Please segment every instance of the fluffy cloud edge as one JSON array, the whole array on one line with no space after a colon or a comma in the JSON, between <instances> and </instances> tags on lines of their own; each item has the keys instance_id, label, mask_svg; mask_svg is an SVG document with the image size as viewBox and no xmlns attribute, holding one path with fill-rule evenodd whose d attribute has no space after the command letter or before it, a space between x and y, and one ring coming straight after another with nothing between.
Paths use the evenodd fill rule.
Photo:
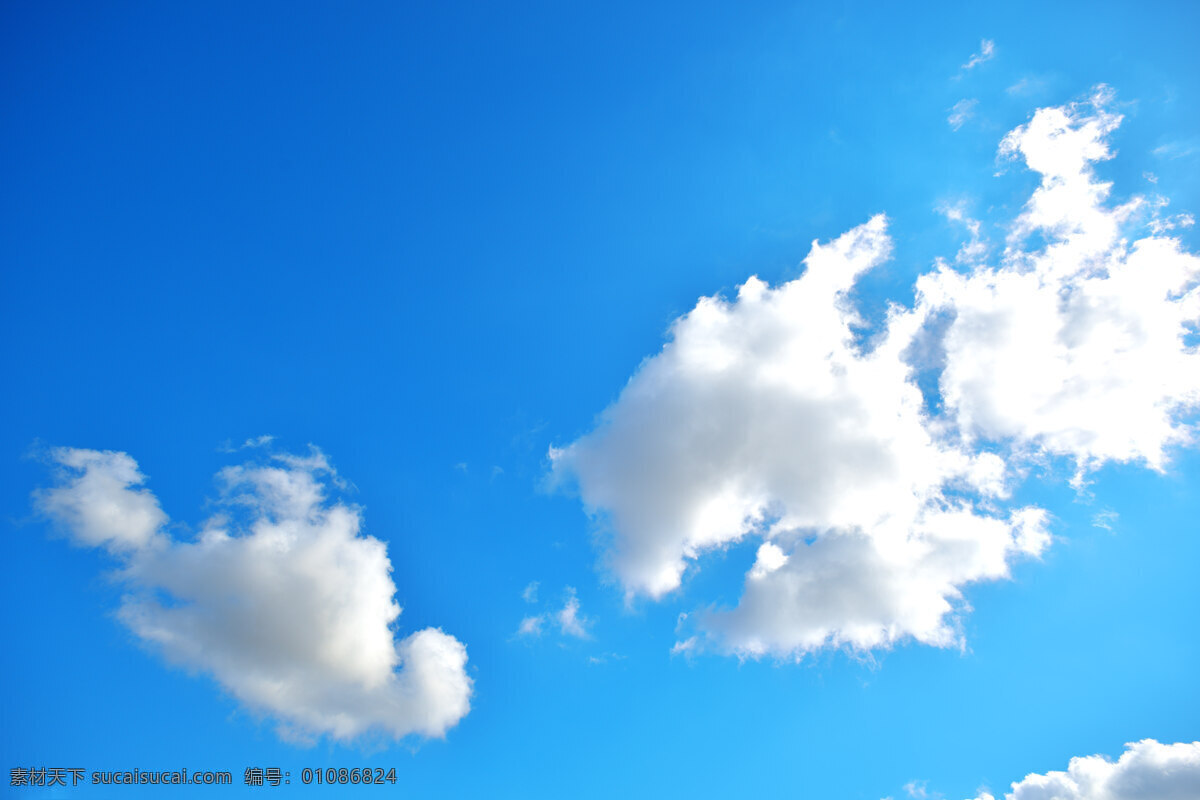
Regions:
<instances>
[{"instance_id":1,"label":"fluffy cloud edge","mask_svg":"<svg viewBox=\"0 0 1200 800\"><path fill-rule=\"evenodd\" d=\"M1126 744L1126 749L1114 763L1102 754L1071 758L1066 771L1050 771L1043 774L1031 773L1021 780L1011 783L1011 791L1004 794L1004 800L1192 800L1200 796L1200 742L1165 744L1150 738ZM998 800L991 792L982 792L972 800Z\"/></svg>"}]
</instances>

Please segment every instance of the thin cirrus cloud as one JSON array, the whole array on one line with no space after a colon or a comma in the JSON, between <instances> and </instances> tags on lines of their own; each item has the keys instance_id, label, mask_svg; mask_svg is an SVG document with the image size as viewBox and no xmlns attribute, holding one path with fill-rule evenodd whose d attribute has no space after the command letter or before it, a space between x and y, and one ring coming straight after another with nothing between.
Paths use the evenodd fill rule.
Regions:
<instances>
[{"instance_id":1,"label":"thin cirrus cloud","mask_svg":"<svg viewBox=\"0 0 1200 800\"><path fill-rule=\"evenodd\" d=\"M465 645L437 628L425 628L397 641L392 629L400 615L385 542L361 533L361 510L326 498L326 483L340 480L321 452L314 449L310 456L275 455L269 462L228 467L217 475L226 512L210 518L194 541L175 539L165 528L168 519L132 457L122 452L59 448L49 454L58 467L56 486L35 492L35 505L81 545L105 548L121 565L116 574L127 590L117 616L127 627L171 663L210 674L245 707L276 719L282 736L302 742L323 735L347 741L365 734L441 737L469 712L472 687Z\"/></svg>"},{"instance_id":2,"label":"thin cirrus cloud","mask_svg":"<svg viewBox=\"0 0 1200 800\"><path fill-rule=\"evenodd\" d=\"M962 70L970 70L983 63L992 59L995 54L995 45L994 41L987 39L982 39L980 46L980 51L972 55L968 62L962 65Z\"/></svg>"},{"instance_id":3,"label":"thin cirrus cloud","mask_svg":"<svg viewBox=\"0 0 1200 800\"><path fill-rule=\"evenodd\" d=\"M522 599L527 603L537 603L538 591L540 584L538 581L532 581L526 586L522 592Z\"/></svg>"},{"instance_id":4,"label":"thin cirrus cloud","mask_svg":"<svg viewBox=\"0 0 1200 800\"><path fill-rule=\"evenodd\" d=\"M523 617L518 627L517 635L524 637L537 637L541 636L546 616L541 614Z\"/></svg>"},{"instance_id":5,"label":"thin cirrus cloud","mask_svg":"<svg viewBox=\"0 0 1200 800\"><path fill-rule=\"evenodd\" d=\"M958 644L965 586L1007 577L1014 562L1039 555L1049 543L1046 511L1035 507L1008 508L1007 498L1022 460L1041 453L1071 459L1078 481L1108 460L1165 468L1170 448L1195 441L1185 418L1200 405L1200 354L1186 343L1200 313L1200 262L1154 224L1154 206L1136 199L1114 207L1091 165L1110 156L1106 141L1121 119L1108 109L1112 94L1102 87L1085 102L1041 110L1003 140L1002 155L1023 159L1043 180L1015 221L998 263L988 266L982 241L955 268L943 262L919 279L913 308L892 307L879 333L865 346L854 337L859 318L850 296L858 276L888 259L891 243L882 214L827 244L814 243L801 277L773 288L752 276L731 299L708 297L672 324L670 341L639 368L591 432L550 452L552 478L576 485L583 504L606 534L602 562L632 597L660 598L678 588L703 555L747 538L761 540L738 605L688 614L696 633L675 644L676 652L709 648L742 656L798 657L826 646L874 649L908 639L940 647ZM1151 231L1130 244L1127 231Z\"/></svg>"},{"instance_id":6,"label":"thin cirrus cloud","mask_svg":"<svg viewBox=\"0 0 1200 800\"><path fill-rule=\"evenodd\" d=\"M1115 763L1100 755L1072 758L1066 771L1051 771L1043 774L1033 773L1012 784L1012 791L1005 794L1003 800L1193 800L1200 795L1200 742L1164 744L1151 738L1127 744L1125 751ZM998 800L990 792L983 792L974 800Z\"/></svg>"},{"instance_id":7,"label":"thin cirrus cloud","mask_svg":"<svg viewBox=\"0 0 1200 800\"><path fill-rule=\"evenodd\" d=\"M974 116L976 108L978 104L978 100L974 99L964 99L957 102L951 109L947 121L953 129L957 131Z\"/></svg>"}]
</instances>

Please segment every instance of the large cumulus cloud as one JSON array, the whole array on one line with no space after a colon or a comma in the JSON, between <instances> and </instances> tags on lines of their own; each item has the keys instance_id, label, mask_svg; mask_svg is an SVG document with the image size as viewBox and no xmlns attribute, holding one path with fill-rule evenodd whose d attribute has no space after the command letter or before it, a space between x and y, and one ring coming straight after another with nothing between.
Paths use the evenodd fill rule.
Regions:
<instances>
[{"instance_id":1,"label":"large cumulus cloud","mask_svg":"<svg viewBox=\"0 0 1200 800\"><path fill-rule=\"evenodd\" d=\"M1184 250L1178 239L1168 235L1170 224L1151 216L1156 205L1139 196L1115 205L1109 202L1112 186L1098 179L1093 164L1113 157L1107 139L1122 119L1109 109L1111 94L1102 88L1087 102L1039 110L1029 123L1010 132L1000 147L1004 156L1023 159L1042 181L1013 225L1005 252L998 265L978 264L965 273L943 266L918 280L917 316L951 315L944 336L945 367L940 379L941 396L966 435L1030 446L1075 460L1081 475L1108 461L1135 462L1162 470L1172 446L1194 442L1195 432L1188 419L1200 403L1200 353L1189 339L1200 317L1200 258ZM1045 246L1026 250L1023 242L1041 237Z\"/></svg>"},{"instance_id":2,"label":"large cumulus cloud","mask_svg":"<svg viewBox=\"0 0 1200 800\"><path fill-rule=\"evenodd\" d=\"M1015 560L1040 554L1049 543L1045 511L1008 502L1018 463L1037 453L1073 458L1079 478L1110 459L1164 468L1171 447L1194 441L1188 418L1200 402L1200 356L1190 339L1200 313L1200 260L1185 251L1151 202L1138 197L1114 206L1092 165L1112 155L1106 139L1120 122L1103 88L1085 102L1040 111L1002 141L1003 156L1023 159L1043 180L1010 228L998 264L979 260L990 251L977 221L967 220L973 236L954 267L942 261L918 280L913 308L892 307L877 334L863 344L851 295L858 277L890 256L887 221L881 214L829 243L814 243L800 278L772 287L751 276L732 298L706 297L671 326L669 342L641 365L589 434L549 452L555 479L577 485L583 504L604 532L604 563L630 596L660 598L676 589L704 554L750 537L761 540L737 607L701 609L689 618L697 629L677 649L711 647L743 655L799 656L823 646L879 647L907 639L942 646L961 641L957 625L967 584L1007 577Z\"/></svg>"},{"instance_id":3,"label":"large cumulus cloud","mask_svg":"<svg viewBox=\"0 0 1200 800\"><path fill-rule=\"evenodd\" d=\"M608 564L629 593L659 597L679 586L688 561L747 536L764 538L739 608L700 615L705 633L721 647L747 653L797 653L833 642L867 648L911 636L936 645L955 639L950 615L966 582L1006 576L1011 558L1040 552L1046 542L1042 511L1027 508L1005 516L986 513L975 499L1005 495L1004 464L993 454L968 452L927 423L922 396L902 355L911 342L911 320L900 318L884 338L866 351L856 345L853 326L857 318L848 296L858 275L883 261L891 250L884 217L878 216L829 244L814 244L801 277L774 289L751 277L732 300L708 297L672 326L672 340L639 370L593 432L551 454L555 473L576 479L584 503L612 529Z\"/></svg>"}]
</instances>

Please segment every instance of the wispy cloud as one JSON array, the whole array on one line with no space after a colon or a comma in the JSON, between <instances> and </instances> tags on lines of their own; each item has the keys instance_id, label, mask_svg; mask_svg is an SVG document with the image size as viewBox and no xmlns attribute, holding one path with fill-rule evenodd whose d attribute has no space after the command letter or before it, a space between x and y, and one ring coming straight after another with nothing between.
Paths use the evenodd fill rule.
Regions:
<instances>
[{"instance_id":1,"label":"wispy cloud","mask_svg":"<svg viewBox=\"0 0 1200 800\"><path fill-rule=\"evenodd\" d=\"M243 449L248 449L263 448L268 446L273 442L275 437L271 435L262 435L246 439L240 446L234 447L228 439L218 447L218 452L229 453L233 453Z\"/></svg>"},{"instance_id":2,"label":"wispy cloud","mask_svg":"<svg viewBox=\"0 0 1200 800\"><path fill-rule=\"evenodd\" d=\"M1027 76L1020 79L1016 82L1005 89L1006 94L1016 97L1022 97L1040 93L1046 89L1046 80L1038 77L1031 77Z\"/></svg>"},{"instance_id":3,"label":"wispy cloud","mask_svg":"<svg viewBox=\"0 0 1200 800\"><path fill-rule=\"evenodd\" d=\"M580 605L574 587L567 587L566 594L566 599L563 606L558 612L556 616L561 632L566 635L578 638L590 638L586 626L588 621L580 615Z\"/></svg>"},{"instance_id":4,"label":"wispy cloud","mask_svg":"<svg viewBox=\"0 0 1200 800\"><path fill-rule=\"evenodd\" d=\"M972 70L977 66L990 60L995 56L995 45L994 41L987 39L981 40L980 49L978 53L974 53L967 62L962 65L962 70Z\"/></svg>"},{"instance_id":5,"label":"wispy cloud","mask_svg":"<svg viewBox=\"0 0 1200 800\"><path fill-rule=\"evenodd\" d=\"M588 663L592 665L601 665L626 660L626 656L622 654L609 652L598 655L589 656Z\"/></svg>"},{"instance_id":6,"label":"wispy cloud","mask_svg":"<svg viewBox=\"0 0 1200 800\"><path fill-rule=\"evenodd\" d=\"M591 622L580 613L581 605L574 587L568 586L564 588L563 605L557 609L523 617L518 626L517 637L540 637L543 633L545 625L549 622L556 625L561 635L582 639L590 639L590 634L587 629ZM522 594L522 599L527 603L536 603L539 583L535 581L528 584Z\"/></svg>"},{"instance_id":7,"label":"wispy cloud","mask_svg":"<svg viewBox=\"0 0 1200 800\"><path fill-rule=\"evenodd\" d=\"M950 113L947 120L951 127L957 131L968 121L974 116L975 110L978 104L978 100L974 99L964 99L959 101L950 109Z\"/></svg>"},{"instance_id":8,"label":"wispy cloud","mask_svg":"<svg viewBox=\"0 0 1200 800\"><path fill-rule=\"evenodd\" d=\"M542 633L542 627L545 621L545 615L525 616L519 624L517 634L524 637L539 637Z\"/></svg>"},{"instance_id":9,"label":"wispy cloud","mask_svg":"<svg viewBox=\"0 0 1200 800\"><path fill-rule=\"evenodd\" d=\"M927 788L927 781L911 781L903 787L907 795L915 800L936 800L941 796L937 794L931 795Z\"/></svg>"},{"instance_id":10,"label":"wispy cloud","mask_svg":"<svg viewBox=\"0 0 1200 800\"><path fill-rule=\"evenodd\" d=\"M1169 160L1179 159L1188 157L1200 152L1200 140L1191 139L1173 141L1165 143L1156 147L1152 151L1153 155Z\"/></svg>"},{"instance_id":11,"label":"wispy cloud","mask_svg":"<svg viewBox=\"0 0 1200 800\"><path fill-rule=\"evenodd\" d=\"M976 264L985 258L988 252L988 245L982 235L982 225L980 221L968 215L966 202L960 201L953 203L944 203L938 206L937 210L952 222L962 225L969 233L969 240L962 245L955 257L955 261L960 264Z\"/></svg>"}]
</instances>

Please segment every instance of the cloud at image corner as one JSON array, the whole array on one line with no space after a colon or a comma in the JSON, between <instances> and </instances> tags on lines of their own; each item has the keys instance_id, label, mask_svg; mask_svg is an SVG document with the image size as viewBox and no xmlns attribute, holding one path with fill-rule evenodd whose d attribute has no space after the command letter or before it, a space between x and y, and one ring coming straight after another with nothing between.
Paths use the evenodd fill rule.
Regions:
<instances>
[{"instance_id":1,"label":"cloud at image corner","mask_svg":"<svg viewBox=\"0 0 1200 800\"><path fill-rule=\"evenodd\" d=\"M170 663L208 674L250 711L276 719L281 737L302 744L324 735L347 742L371 735L441 738L469 712L473 682L466 669L466 646L438 628L429 627L397 640L392 629L400 615L385 542L363 533L360 509L326 497L328 486L341 480L318 449L306 456L275 454L268 461L227 467L217 475L223 512L209 518L193 541L178 540L167 531L167 518L133 457L121 452L56 447L47 454L55 469L56 485L34 492L34 506L77 544L104 549L120 565L115 575L127 591L116 616L144 643Z\"/></svg>"},{"instance_id":2,"label":"cloud at image corner","mask_svg":"<svg viewBox=\"0 0 1200 800\"><path fill-rule=\"evenodd\" d=\"M659 598L679 588L686 568L707 553L749 537L762 539L738 607L699 612L700 632L675 646L691 652L700 644L740 655L798 656L829 645L871 650L907 639L942 647L962 642L956 624L966 608L961 591L972 582L1007 578L1015 560L1038 556L1049 543L1045 511L1030 506L1001 512L1017 479L1009 463L1036 452L1073 461L1078 482L1107 462L1132 463L1162 471L1172 449L1196 441L1185 418L1200 405L1200 362L1184 339L1200 314L1200 262L1156 221L1155 209L1138 197L1116 206L1093 166L1113 156L1107 139L1121 122L1108 87L1099 87L1086 101L1039 110L1002 140L1001 156L1023 161L1042 181L1011 226L1007 246L996 263L952 267L942 261L918 280L915 307L892 309L874 349L855 349L851 328L858 317L847 296L857 276L887 259L891 244L882 215L826 244L814 243L801 277L773 288L752 276L731 299L707 297L674 322L662 351L645 360L589 433L550 452L552 480L575 483L584 507L607 535L603 563L631 597ZM925 418L911 355L917 348L940 359L935 382L946 412ZM1139 221L1151 234L1128 240ZM1036 233L1048 244L1024 249Z\"/></svg>"},{"instance_id":3,"label":"cloud at image corner","mask_svg":"<svg viewBox=\"0 0 1200 800\"><path fill-rule=\"evenodd\" d=\"M998 796L984 790L973 800L1132 800L1188 800L1200 796L1200 742L1161 743L1153 738L1128 743L1125 750L1115 762L1100 754L1071 758L1066 770L1054 770L1043 773L1032 773L1011 784L1011 791Z\"/></svg>"}]
</instances>

